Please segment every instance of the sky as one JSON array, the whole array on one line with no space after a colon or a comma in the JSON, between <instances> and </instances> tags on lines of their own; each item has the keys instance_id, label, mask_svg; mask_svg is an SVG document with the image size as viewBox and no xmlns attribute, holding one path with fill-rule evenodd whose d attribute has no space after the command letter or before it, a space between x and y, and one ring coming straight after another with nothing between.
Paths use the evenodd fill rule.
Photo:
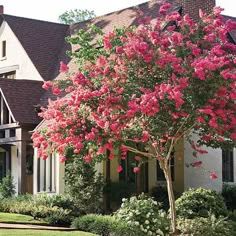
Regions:
<instances>
[{"instance_id":1,"label":"sky","mask_svg":"<svg viewBox=\"0 0 236 236\"><path fill-rule=\"evenodd\" d=\"M103 15L111 12L142 3L148 0L89 0L38 0L34 1L30 0L0 0L0 5L4 5L4 13L6 14L42 20L56 22L58 22L58 16L68 10L79 9L84 10L82 9L94 10L97 16ZM236 0L216 0L216 5L221 7L225 9L223 14L232 16L236 16Z\"/></svg>"}]
</instances>

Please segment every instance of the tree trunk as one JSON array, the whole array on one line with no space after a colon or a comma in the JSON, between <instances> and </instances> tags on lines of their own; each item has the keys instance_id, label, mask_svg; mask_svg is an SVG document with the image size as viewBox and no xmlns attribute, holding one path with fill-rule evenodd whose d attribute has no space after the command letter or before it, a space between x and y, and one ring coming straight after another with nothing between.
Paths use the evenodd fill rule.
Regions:
<instances>
[{"instance_id":1,"label":"tree trunk","mask_svg":"<svg viewBox=\"0 0 236 236\"><path fill-rule=\"evenodd\" d=\"M169 201L170 209L171 223L172 231L172 235L175 235L177 233L176 222L176 216L175 199L173 189L173 187L170 168L169 162L171 161L167 161L167 162L163 169L167 184L167 188Z\"/></svg>"}]
</instances>

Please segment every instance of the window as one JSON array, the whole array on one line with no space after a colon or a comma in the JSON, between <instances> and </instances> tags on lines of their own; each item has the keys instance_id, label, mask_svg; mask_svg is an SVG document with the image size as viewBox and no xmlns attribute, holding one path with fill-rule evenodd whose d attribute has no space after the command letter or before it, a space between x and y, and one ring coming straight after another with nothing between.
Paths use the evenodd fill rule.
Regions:
<instances>
[{"instance_id":1,"label":"window","mask_svg":"<svg viewBox=\"0 0 236 236\"><path fill-rule=\"evenodd\" d=\"M26 150L26 175L32 175L33 173L33 162L34 150L32 145L27 145ZM16 131L12 129L10 131L10 135L11 135L11 131ZM15 135L15 132L12 135L14 135L13 138Z\"/></svg>"},{"instance_id":2,"label":"window","mask_svg":"<svg viewBox=\"0 0 236 236\"><path fill-rule=\"evenodd\" d=\"M127 152L127 156L125 160L121 160L121 165L123 170L120 172L119 177L120 181L123 181L127 183L136 183L136 179L135 174L133 171L133 169L136 165L136 161L134 157L135 155L135 154L131 152Z\"/></svg>"},{"instance_id":3,"label":"window","mask_svg":"<svg viewBox=\"0 0 236 236\"><path fill-rule=\"evenodd\" d=\"M2 58L6 57L6 41L4 41L6 40L2 41Z\"/></svg>"},{"instance_id":4,"label":"window","mask_svg":"<svg viewBox=\"0 0 236 236\"><path fill-rule=\"evenodd\" d=\"M37 184L38 192L46 191L47 192L55 192L56 190L56 158L54 154L51 154L46 160L38 159L37 168Z\"/></svg>"},{"instance_id":5,"label":"window","mask_svg":"<svg viewBox=\"0 0 236 236\"><path fill-rule=\"evenodd\" d=\"M10 129L10 137L15 137L16 135L16 130L14 129Z\"/></svg>"},{"instance_id":6,"label":"window","mask_svg":"<svg viewBox=\"0 0 236 236\"><path fill-rule=\"evenodd\" d=\"M12 71L5 73L1 73L0 76L0 78L15 79L16 75L16 71Z\"/></svg>"},{"instance_id":7,"label":"window","mask_svg":"<svg viewBox=\"0 0 236 236\"><path fill-rule=\"evenodd\" d=\"M5 130L0 130L0 139L5 138Z\"/></svg>"},{"instance_id":8,"label":"window","mask_svg":"<svg viewBox=\"0 0 236 236\"><path fill-rule=\"evenodd\" d=\"M233 150L222 150L222 178L223 182L234 182L234 178L233 157Z\"/></svg>"}]
</instances>

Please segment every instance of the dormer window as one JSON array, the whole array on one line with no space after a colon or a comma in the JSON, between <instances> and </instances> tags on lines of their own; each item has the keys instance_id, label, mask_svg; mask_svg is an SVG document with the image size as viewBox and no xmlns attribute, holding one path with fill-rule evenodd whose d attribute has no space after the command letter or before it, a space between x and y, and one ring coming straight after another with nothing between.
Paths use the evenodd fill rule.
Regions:
<instances>
[{"instance_id":1,"label":"dormer window","mask_svg":"<svg viewBox=\"0 0 236 236\"><path fill-rule=\"evenodd\" d=\"M2 41L2 58L5 58L6 56L6 41L4 41L6 40Z\"/></svg>"}]
</instances>

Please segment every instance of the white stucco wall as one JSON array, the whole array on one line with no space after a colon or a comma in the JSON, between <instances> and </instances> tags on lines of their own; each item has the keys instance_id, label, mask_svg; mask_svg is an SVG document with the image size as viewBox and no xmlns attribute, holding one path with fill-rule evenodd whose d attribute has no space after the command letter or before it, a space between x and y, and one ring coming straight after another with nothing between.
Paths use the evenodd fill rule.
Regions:
<instances>
[{"instance_id":1,"label":"white stucco wall","mask_svg":"<svg viewBox=\"0 0 236 236\"><path fill-rule=\"evenodd\" d=\"M2 55L0 53L0 68L5 68L11 66L19 66L19 69L16 70L16 79L24 79L39 80L43 80L30 59L19 41L7 23L4 21L0 28L0 52L2 52L2 41L6 41L6 56L5 58L1 58Z\"/></svg>"},{"instance_id":2,"label":"white stucco wall","mask_svg":"<svg viewBox=\"0 0 236 236\"><path fill-rule=\"evenodd\" d=\"M203 146L202 145L201 149L209 151L207 152L209 153L200 155L198 153L197 158L193 156L193 150L190 145L189 142L185 141L184 146L185 167L184 168L184 186L185 190L189 188L203 187L213 189L217 191L221 191L222 189L222 150L220 149L214 149ZM198 161L202 161L202 165L199 167L187 167L186 164L196 162ZM216 179L211 179L210 176L211 172L215 172L218 178ZM197 139L197 135L193 135L191 139L195 141L196 144Z\"/></svg>"}]
</instances>

